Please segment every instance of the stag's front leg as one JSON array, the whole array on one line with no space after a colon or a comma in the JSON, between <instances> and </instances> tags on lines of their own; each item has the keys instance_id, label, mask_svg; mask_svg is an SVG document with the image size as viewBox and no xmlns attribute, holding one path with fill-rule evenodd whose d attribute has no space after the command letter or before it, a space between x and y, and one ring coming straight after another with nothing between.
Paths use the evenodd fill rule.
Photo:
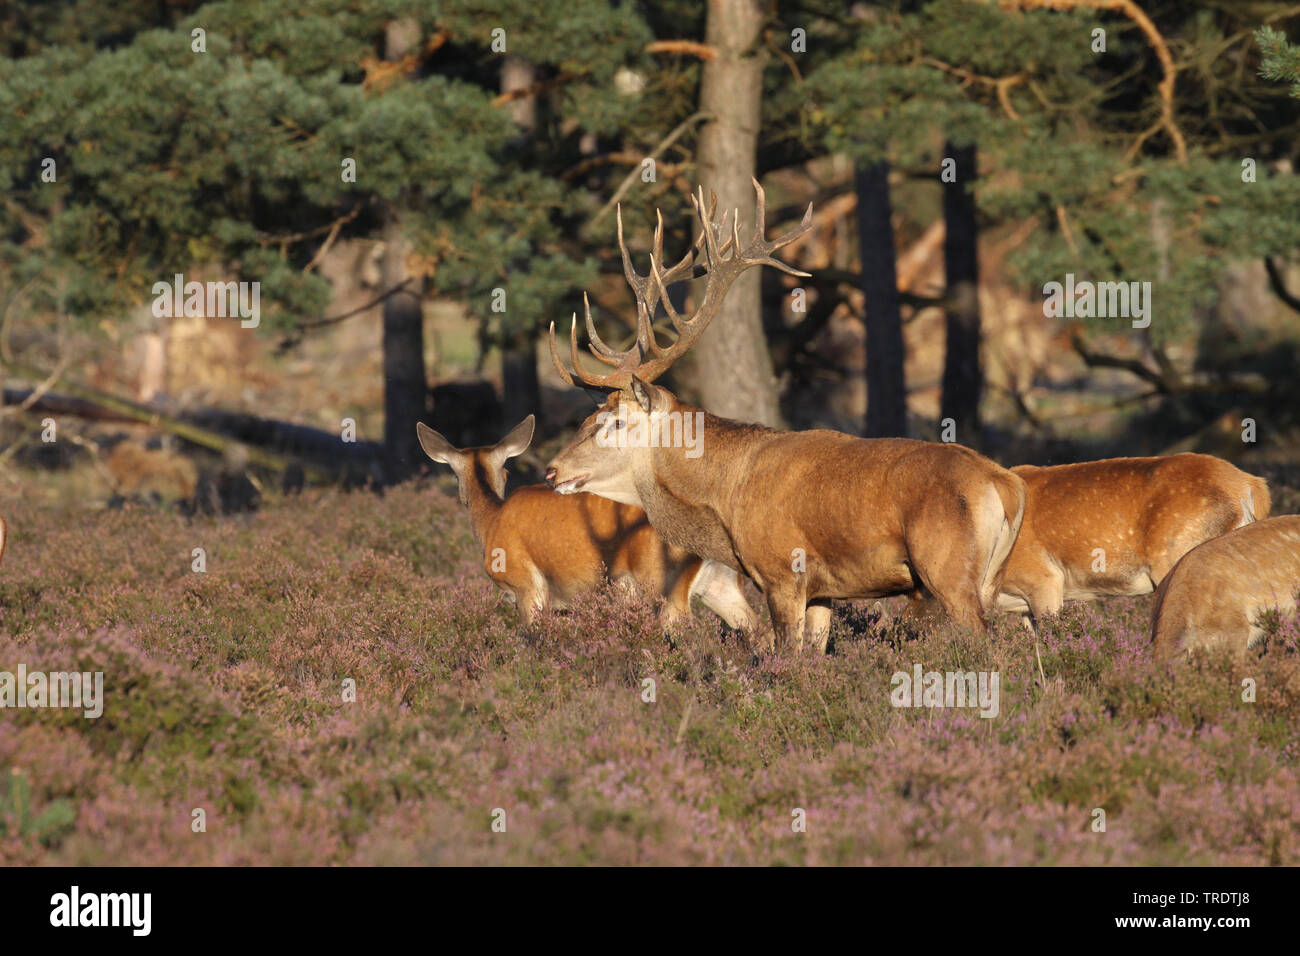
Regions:
<instances>
[{"instance_id":1,"label":"stag's front leg","mask_svg":"<svg viewBox=\"0 0 1300 956\"><path fill-rule=\"evenodd\" d=\"M792 648L796 654L802 650L806 617L806 602L800 588L787 587L779 590L773 589L766 595L774 630L775 648L779 653Z\"/></svg>"},{"instance_id":2,"label":"stag's front leg","mask_svg":"<svg viewBox=\"0 0 1300 956\"><path fill-rule=\"evenodd\" d=\"M769 607L773 621L775 649L780 653L792 648L797 653L802 649L805 620L805 608L801 603L777 602L769 600Z\"/></svg>"}]
</instances>

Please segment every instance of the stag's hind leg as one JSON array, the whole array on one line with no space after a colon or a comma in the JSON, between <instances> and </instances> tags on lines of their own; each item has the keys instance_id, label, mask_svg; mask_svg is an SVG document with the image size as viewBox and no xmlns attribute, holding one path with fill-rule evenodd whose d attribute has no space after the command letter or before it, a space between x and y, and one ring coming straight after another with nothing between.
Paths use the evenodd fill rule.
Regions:
<instances>
[{"instance_id":1,"label":"stag's hind leg","mask_svg":"<svg viewBox=\"0 0 1300 956\"><path fill-rule=\"evenodd\" d=\"M932 537L918 536L919 540L908 543L913 572L928 593L936 598L947 614L979 634L986 634L985 610L981 601L981 583L987 563L986 553L975 547L972 534L962 534L954 528L955 536Z\"/></svg>"},{"instance_id":2,"label":"stag's hind leg","mask_svg":"<svg viewBox=\"0 0 1300 956\"><path fill-rule=\"evenodd\" d=\"M914 573L925 587L958 622L980 634L987 633L986 614L995 606L1006 563L1013 548L1018 527L1011 525L995 487L989 486L972 497L960 495L943 502L943 507L929 510L909 525L906 535L907 551Z\"/></svg>"},{"instance_id":3,"label":"stag's hind leg","mask_svg":"<svg viewBox=\"0 0 1300 956\"><path fill-rule=\"evenodd\" d=\"M826 600L817 600L812 602L806 607L805 616L805 631L814 650L817 654L825 654L828 642L832 613L830 601Z\"/></svg>"}]
</instances>

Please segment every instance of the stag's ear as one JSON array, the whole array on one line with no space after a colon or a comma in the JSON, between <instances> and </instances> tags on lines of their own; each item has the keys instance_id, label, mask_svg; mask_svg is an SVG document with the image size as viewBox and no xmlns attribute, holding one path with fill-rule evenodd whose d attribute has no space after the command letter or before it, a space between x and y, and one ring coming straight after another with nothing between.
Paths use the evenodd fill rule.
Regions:
<instances>
[{"instance_id":1,"label":"stag's ear","mask_svg":"<svg viewBox=\"0 0 1300 956\"><path fill-rule=\"evenodd\" d=\"M463 457L463 453L457 449L440 434L422 423L417 423L417 434L421 447L429 458L437 462L448 464L454 467Z\"/></svg>"},{"instance_id":2,"label":"stag's ear","mask_svg":"<svg viewBox=\"0 0 1300 956\"><path fill-rule=\"evenodd\" d=\"M519 455L526 451L530 444L534 433L535 423L535 416L531 414L511 430L508 435L495 445L493 451L503 464L505 460Z\"/></svg>"},{"instance_id":3,"label":"stag's ear","mask_svg":"<svg viewBox=\"0 0 1300 956\"><path fill-rule=\"evenodd\" d=\"M643 411L648 414L653 410L655 399L655 390L653 386L634 375L631 386L634 397Z\"/></svg>"},{"instance_id":4,"label":"stag's ear","mask_svg":"<svg viewBox=\"0 0 1300 956\"><path fill-rule=\"evenodd\" d=\"M584 386L583 390L597 407L602 406L608 398L608 392L598 389Z\"/></svg>"}]
</instances>

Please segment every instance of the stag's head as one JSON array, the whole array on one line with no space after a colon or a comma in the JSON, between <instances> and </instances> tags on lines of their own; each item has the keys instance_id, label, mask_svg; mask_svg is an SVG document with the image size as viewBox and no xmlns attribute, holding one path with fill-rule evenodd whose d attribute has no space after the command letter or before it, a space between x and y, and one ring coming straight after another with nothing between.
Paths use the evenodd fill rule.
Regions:
<instances>
[{"instance_id":1,"label":"stag's head","mask_svg":"<svg viewBox=\"0 0 1300 956\"><path fill-rule=\"evenodd\" d=\"M571 373L565 368L557 350L554 323L550 327L550 350L555 365L563 381L602 393L607 397L548 466L545 480L559 493L589 492L627 504L641 505L635 482L636 467L647 464L654 448L679 445L659 441L664 435L688 437L694 424L682 421L683 407L671 392L652 383L695 344L719 309L730 286L742 272L766 264L796 276L808 276L780 262L771 255L811 229L811 203L798 227L770 242L765 236L765 195L755 179L756 201L755 232L746 246L740 239L738 210L715 220L716 195L706 212L702 187L692 202L701 226L700 236L677 264L666 269L663 262L663 222L658 215L647 276L636 273L624 239L620 209L618 216L618 237L625 277L634 294L637 308L637 335L629 347L621 351L607 345L597 333L585 295L584 310L591 355L609 370L599 374L588 372L580 363L575 313L570 332ZM692 316L678 315L667 295L667 285L694 277L696 266L702 267L707 286ZM661 346L652 325L660 302L678 336L670 346Z\"/></svg>"}]
</instances>

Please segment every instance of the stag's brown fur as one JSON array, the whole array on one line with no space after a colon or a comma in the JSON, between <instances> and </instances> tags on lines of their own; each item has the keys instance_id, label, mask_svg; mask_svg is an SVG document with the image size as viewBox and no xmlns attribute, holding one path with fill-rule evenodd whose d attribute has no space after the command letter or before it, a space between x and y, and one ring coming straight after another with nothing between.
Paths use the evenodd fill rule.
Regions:
<instances>
[{"instance_id":1,"label":"stag's brown fur","mask_svg":"<svg viewBox=\"0 0 1300 956\"><path fill-rule=\"evenodd\" d=\"M1210 455L1180 454L1167 457L1122 458L1045 467L1019 466L1011 470L1024 480L1028 496L1025 519L1008 563L997 607L1026 614L1037 620L1059 612L1065 600L1089 600L1108 595L1140 595L1153 591L1185 553L1203 542L1268 515L1271 502L1266 482Z\"/></svg>"},{"instance_id":2,"label":"stag's brown fur","mask_svg":"<svg viewBox=\"0 0 1300 956\"><path fill-rule=\"evenodd\" d=\"M1157 590L1153 614L1152 637L1156 658L1165 659L1181 651L1223 646L1242 651L1257 643L1265 635L1257 620L1264 611L1275 608L1287 614L1296 608L1296 591L1300 586L1300 516L1283 516L1250 524L1199 545L1182 557Z\"/></svg>"},{"instance_id":3,"label":"stag's brown fur","mask_svg":"<svg viewBox=\"0 0 1300 956\"><path fill-rule=\"evenodd\" d=\"M819 651L826 648L832 600L930 591L957 619L982 632L1024 512L1024 486L1020 479L967 448L898 439L865 440L830 431L784 432L719 419L678 401L670 392L650 384L697 341L717 313L731 283L748 269L770 266L797 276L808 276L772 257L812 229L811 204L798 227L770 241L766 237L764 191L755 179L756 207L753 237L743 243L736 220L715 221L701 191L693 202L702 236L678 265L664 269L661 226L654 233L648 277L636 273L619 224L619 241L625 276L637 300L637 337L629 349L616 351L599 338L587 307L586 322L592 353L608 370L599 375L584 370L579 359L575 316L570 332L571 374L560 359L552 324L550 340L552 359L562 379L611 392L609 399L550 464L547 481L564 494L585 491L644 508L652 524L669 542L749 574L765 592L778 642L800 648L808 631ZM701 422L705 445L630 441L682 416ZM702 266L708 282L690 318L677 314L665 287ZM678 335L667 348L658 343L651 319L661 303Z\"/></svg>"},{"instance_id":4,"label":"stag's brown fur","mask_svg":"<svg viewBox=\"0 0 1300 956\"><path fill-rule=\"evenodd\" d=\"M704 415L700 457L688 457L685 447L618 447L597 438L612 422L625 421L622 431L634 433L670 416L701 413L662 388L637 381L633 396L616 391L551 463L547 480L562 491L586 490L644 508L652 525L668 542L747 573L765 593L779 643L800 647L807 629L820 650L825 648L831 599L880 597L923 590L933 594L955 618L982 633L1024 512L1024 483L1013 474L965 447L901 439L859 439L834 431L785 432Z\"/></svg>"},{"instance_id":5,"label":"stag's brown fur","mask_svg":"<svg viewBox=\"0 0 1300 956\"><path fill-rule=\"evenodd\" d=\"M525 486L505 498L505 459L523 452L531 438L533 423L531 416L498 445L457 450L432 430L420 424L418 431L422 447L432 459L449 464L458 476L461 500L469 512L473 534L484 550L484 569L491 579L514 598L522 625L531 626L540 608L562 608L578 595L598 588L607 581L633 582L649 593L666 598L663 621L668 627L691 614L691 598L696 597L733 627L751 627L754 619L735 572L708 562L666 543L651 527L643 510L591 495L560 496L544 485Z\"/></svg>"}]
</instances>

